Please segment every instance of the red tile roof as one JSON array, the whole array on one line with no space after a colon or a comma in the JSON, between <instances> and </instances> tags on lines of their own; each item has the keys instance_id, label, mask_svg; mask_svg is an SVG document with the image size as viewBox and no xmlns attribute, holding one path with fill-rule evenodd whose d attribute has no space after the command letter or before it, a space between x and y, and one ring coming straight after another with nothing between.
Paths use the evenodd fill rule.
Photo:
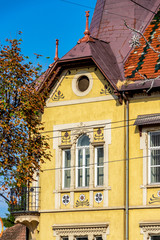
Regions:
<instances>
[{"instance_id":1,"label":"red tile roof","mask_svg":"<svg viewBox=\"0 0 160 240\"><path fill-rule=\"evenodd\" d=\"M17 224L12 227L6 229L3 234L1 238L0 236L0 240L26 240L26 228L25 226L20 224Z\"/></svg>"},{"instance_id":2,"label":"red tile roof","mask_svg":"<svg viewBox=\"0 0 160 240\"><path fill-rule=\"evenodd\" d=\"M140 74L144 75L149 79L154 78L160 75L160 61L159 54L154 52L151 48L148 47L148 45L143 38L144 37L141 37L140 42L141 46L140 47L136 47L131 53L125 64L125 77L131 80L137 80L144 79ZM147 28L144 34L144 35L154 49L160 51L160 38L159 40L160 34L160 13L158 13L155 17L153 21L151 23Z\"/></svg>"}]
</instances>

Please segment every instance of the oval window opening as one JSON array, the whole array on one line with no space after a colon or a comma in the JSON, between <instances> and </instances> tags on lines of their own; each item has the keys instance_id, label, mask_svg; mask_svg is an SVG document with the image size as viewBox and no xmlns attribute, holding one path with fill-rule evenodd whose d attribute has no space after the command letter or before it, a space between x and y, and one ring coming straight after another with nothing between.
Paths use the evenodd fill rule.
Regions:
<instances>
[{"instance_id":1,"label":"oval window opening","mask_svg":"<svg viewBox=\"0 0 160 240\"><path fill-rule=\"evenodd\" d=\"M78 80L78 85L77 83L78 87L78 91L79 90L82 92L86 91L88 89L89 85L89 80L87 76L81 76Z\"/></svg>"}]
</instances>

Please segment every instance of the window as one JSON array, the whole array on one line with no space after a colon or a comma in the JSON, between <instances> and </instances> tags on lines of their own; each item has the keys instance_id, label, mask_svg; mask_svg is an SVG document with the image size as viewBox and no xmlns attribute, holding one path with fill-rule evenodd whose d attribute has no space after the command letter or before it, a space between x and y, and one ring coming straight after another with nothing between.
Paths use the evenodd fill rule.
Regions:
<instances>
[{"instance_id":1,"label":"window","mask_svg":"<svg viewBox=\"0 0 160 240\"><path fill-rule=\"evenodd\" d=\"M89 86L89 78L86 76L82 76L78 79L77 84L77 86L79 91L83 92L87 90Z\"/></svg>"},{"instance_id":2,"label":"window","mask_svg":"<svg viewBox=\"0 0 160 240\"><path fill-rule=\"evenodd\" d=\"M77 144L76 155L76 175L76 186L79 187L85 187L89 186L89 172L90 156L90 152L89 147L90 143L89 138L87 135L82 135L78 140Z\"/></svg>"},{"instance_id":3,"label":"window","mask_svg":"<svg viewBox=\"0 0 160 240\"><path fill-rule=\"evenodd\" d=\"M96 147L95 150L95 186L103 186L104 176L104 150L103 146L98 146L100 147Z\"/></svg>"},{"instance_id":4,"label":"window","mask_svg":"<svg viewBox=\"0 0 160 240\"><path fill-rule=\"evenodd\" d=\"M63 172L62 176L63 180L62 179L63 183L63 188L70 188L71 178L71 153L70 149L67 149L63 150Z\"/></svg>"},{"instance_id":5,"label":"window","mask_svg":"<svg viewBox=\"0 0 160 240\"><path fill-rule=\"evenodd\" d=\"M152 236L151 235L150 240L160 240L160 235L158 236Z\"/></svg>"},{"instance_id":6,"label":"window","mask_svg":"<svg viewBox=\"0 0 160 240\"><path fill-rule=\"evenodd\" d=\"M149 169L148 167L149 173L149 183L160 183L160 132L150 132L149 135L149 145L148 149L149 163Z\"/></svg>"}]
</instances>

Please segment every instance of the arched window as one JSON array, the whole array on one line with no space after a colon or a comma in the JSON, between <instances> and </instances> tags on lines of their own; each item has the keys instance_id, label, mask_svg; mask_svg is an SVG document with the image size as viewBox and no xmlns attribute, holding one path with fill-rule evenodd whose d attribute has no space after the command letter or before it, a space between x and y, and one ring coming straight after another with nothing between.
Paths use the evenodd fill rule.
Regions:
<instances>
[{"instance_id":1,"label":"arched window","mask_svg":"<svg viewBox=\"0 0 160 240\"><path fill-rule=\"evenodd\" d=\"M76 164L77 168L76 175L76 186L79 187L88 187L89 185L89 176L90 158L90 149L89 151L90 142L89 138L87 135L83 135L78 139L77 143L76 154Z\"/></svg>"}]
</instances>

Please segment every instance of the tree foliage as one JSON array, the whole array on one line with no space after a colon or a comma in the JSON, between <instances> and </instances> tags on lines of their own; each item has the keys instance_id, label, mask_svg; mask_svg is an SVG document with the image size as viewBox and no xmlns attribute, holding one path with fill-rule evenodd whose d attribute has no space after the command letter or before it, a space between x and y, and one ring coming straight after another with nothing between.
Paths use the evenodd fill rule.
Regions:
<instances>
[{"instance_id":1,"label":"tree foliage","mask_svg":"<svg viewBox=\"0 0 160 240\"><path fill-rule=\"evenodd\" d=\"M40 93L36 91L35 85L35 81L39 75L39 71L42 67L38 64L35 68L32 64L21 52L21 40L14 39L12 40L7 40L6 46L1 45L0 52L0 176L1 190L6 191L11 184L12 187L15 183L18 187L25 185L33 180L33 176L36 171L40 170L40 163L50 159L49 145L48 145L46 137L42 136L43 126L41 123L41 114L45 104L46 92Z\"/></svg>"},{"instance_id":2,"label":"tree foliage","mask_svg":"<svg viewBox=\"0 0 160 240\"><path fill-rule=\"evenodd\" d=\"M2 219L3 223L6 228L8 227L12 227L14 224L15 218L11 213L11 207L10 203L6 202L7 205L8 203L8 213L4 214L7 216L3 218Z\"/></svg>"}]
</instances>

